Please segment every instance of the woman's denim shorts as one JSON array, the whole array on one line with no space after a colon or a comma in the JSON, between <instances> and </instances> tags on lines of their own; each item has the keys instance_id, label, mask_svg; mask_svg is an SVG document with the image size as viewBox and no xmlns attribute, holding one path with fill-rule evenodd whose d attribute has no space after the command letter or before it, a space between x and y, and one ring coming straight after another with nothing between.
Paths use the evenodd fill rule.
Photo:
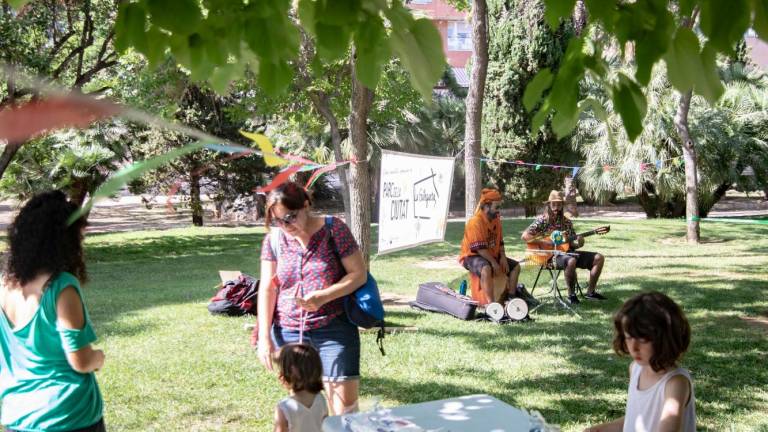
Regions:
<instances>
[{"instance_id":1,"label":"woman's denim shorts","mask_svg":"<svg viewBox=\"0 0 768 432\"><path fill-rule=\"evenodd\" d=\"M347 320L345 316L341 315L335 318L325 327L304 331L304 342L314 346L319 352L323 368L323 380L329 382L340 382L359 379L360 373L360 340L358 328ZM286 329L273 324L271 333L276 349L288 343L297 343L299 339L299 331Z\"/></svg>"}]
</instances>

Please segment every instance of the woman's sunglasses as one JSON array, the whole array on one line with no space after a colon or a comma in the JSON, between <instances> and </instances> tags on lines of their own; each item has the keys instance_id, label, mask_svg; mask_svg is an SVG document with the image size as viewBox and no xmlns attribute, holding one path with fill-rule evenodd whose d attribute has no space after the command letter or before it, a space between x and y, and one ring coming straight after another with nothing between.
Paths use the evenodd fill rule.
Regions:
<instances>
[{"instance_id":1,"label":"woman's sunglasses","mask_svg":"<svg viewBox=\"0 0 768 432\"><path fill-rule=\"evenodd\" d=\"M298 215L298 211L294 211L292 212L288 212L285 216L281 217L277 217L273 215L273 220L277 223L281 225L287 225L295 223Z\"/></svg>"}]
</instances>

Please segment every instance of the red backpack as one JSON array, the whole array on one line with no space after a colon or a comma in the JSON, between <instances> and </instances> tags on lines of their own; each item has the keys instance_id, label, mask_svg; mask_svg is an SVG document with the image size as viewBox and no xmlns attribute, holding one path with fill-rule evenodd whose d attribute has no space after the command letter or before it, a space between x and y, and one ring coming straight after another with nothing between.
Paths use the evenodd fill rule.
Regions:
<instances>
[{"instance_id":1,"label":"red backpack","mask_svg":"<svg viewBox=\"0 0 768 432\"><path fill-rule=\"evenodd\" d=\"M236 279L227 281L220 287L215 295L211 299L208 305L208 309L211 314L219 315L238 316L247 314L256 315L259 280L251 276L242 274Z\"/></svg>"}]
</instances>

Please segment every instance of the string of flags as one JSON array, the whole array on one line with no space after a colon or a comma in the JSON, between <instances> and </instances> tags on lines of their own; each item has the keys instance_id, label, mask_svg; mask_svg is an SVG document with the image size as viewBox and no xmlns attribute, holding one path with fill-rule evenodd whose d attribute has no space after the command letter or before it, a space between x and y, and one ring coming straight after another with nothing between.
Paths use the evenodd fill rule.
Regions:
<instances>
[{"instance_id":1,"label":"string of flags","mask_svg":"<svg viewBox=\"0 0 768 432\"><path fill-rule=\"evenodd\" d=\"M490 162L504 164L511 164L523 167L532 167L536 172L544 168L550 168L556 170L571 170L571 177L575 178L586 166L577 166L532 162L528 162L520 160L503 160L481 157L480 160L487 163ZM662 169L665 163L669 162L675 166L682 167L685 161L681 155L675 157L657 160L653 162L639 162L640 173L654 166L658 170ZM607 164L602 166L604 172L608 172L617 167L617 166Z\"/></svg>"},{"instance_id":2,"label":"string of flags","mask_svg":"<svg viewBox=\"0 0 768 432\"><path fill-rule=\"evenodd\" d=\"M102 99L97 99L77 93L51 89L42 82L39 84L41 93L47 93L47 97L8 108L0 111L0 140L8 141L8 145L19 146L36 136L54 130L68 127L83 128L97 121L117 115L126 119L173 130L197 139L190 144L127 166L115 173L99 188L82 208L82 212L88 211L95 201L111 195L129 181L180 156L203 149L231 154L221 159L218 163L256 154L263 157L268 167L283 167L268 185L255 189L259 193L267 193L282 184L296 172L313 172L305 186L310 188L322 175L340 167L357 161L347 160L323 164L298 156L277 152L267 137L258 133L240 132L255 144L259 149L240 145L187 126L169 122L135 109ZM503 160L481 157L481 161L488 163L502 163L531 168L538 171L544 168L569 170L574 178L586 167L548 163ZM682 167L684 158L678 156L651 162L639 162L640 173L654 166L660 170L667 161ZM212 165L197 169L196 174L202 174L211 169ZM171 189L169 196L174 194L182 184L180 180ZM617 167L603 164L603 170L607 172Z\"/></svg>"},{"instance_id":3,"label":"string of flags","mask_svg":"<svg viewBox=\"0 0 768 432\"><path fill-rule=\"evenodd\" d=\"M187 126L169 122L140 111L106 100L100 100L74 92L60 92L50 96L0 110L0 141L6 141L8 145L19 147L33 138L58 129L69 128L85 128L95 122L114 116L119 116L126 119L169 129L196 138L194 142L147 159L130 164L117 171L95 191L89 200L70 219L70 223L89 211L96 201L113 195L125 184L147 172L186 154L204 149L231 154L215 163L220 163L251 155L263 156L268 167L285 166L267 186L255 189L259 193L267 193L285 182L293 173L314 171L305 187L310 187L324 174L344 165L356 162L352 159L323 164L298 156L277 152L267 137L261 134L246 132L240 133L256 144L258 149L233 143ZM172 195L176 193L183 183L179 179L169 190L167 203L170 205ZM213 162L196 170L194 174L201 175L213 167Z\"/></svg>"}]
</instances>

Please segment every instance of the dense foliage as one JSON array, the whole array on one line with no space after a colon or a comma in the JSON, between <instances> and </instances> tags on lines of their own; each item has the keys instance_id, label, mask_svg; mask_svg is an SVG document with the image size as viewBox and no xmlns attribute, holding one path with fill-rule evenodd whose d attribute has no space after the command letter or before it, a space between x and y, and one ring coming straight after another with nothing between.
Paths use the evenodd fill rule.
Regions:
<instances>
[{"instance_id":1,"label":"dense foliage","mask_svg":"<svg viewBox=\"0 0 768 432\"><path fill-rule=\"evenodd\" d=\"M491 0L489 4L490 41L487 86L484 111L483 140L484 153L488 158L507 161L522 160L530 162L566 163L572 161L573 155L565 141L558 138L547 128L537 135L531 135L531 120L523 105L523 94L525 87L537 72L545 68L556 69L561 62L568 42L572 35L572 27L568 22L553 32L545 22L543 4L537 0ZM489 163L486 172L491 182L501 188L506 196L525 205L527 214L532 214L551 189L559 188L565 173L549 169L536 170L509 164Z\"/></svg>"}]
</instances>

